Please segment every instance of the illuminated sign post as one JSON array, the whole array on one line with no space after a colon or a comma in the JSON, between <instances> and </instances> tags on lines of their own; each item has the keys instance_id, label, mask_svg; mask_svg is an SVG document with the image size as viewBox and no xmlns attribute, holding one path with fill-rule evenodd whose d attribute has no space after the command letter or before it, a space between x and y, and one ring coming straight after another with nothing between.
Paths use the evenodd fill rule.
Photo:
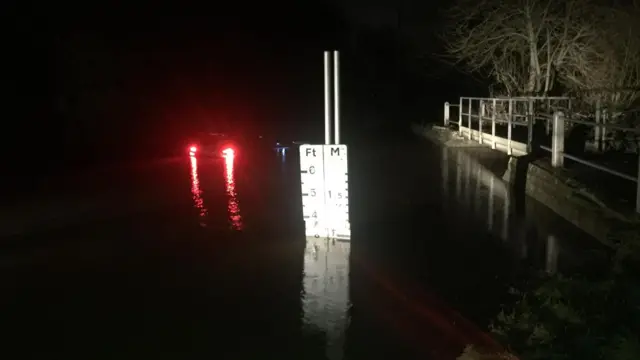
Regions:
<instances>
[{"instance_id":1,"label":"illuminated sign post","mask_svg":"<svg viewBox=\"0 0 640 360\"><path fill-rule=\"evenodd\" d=\"M349 218L348 166L346 145L340 143L339 90L338 51L333 51L333 116L331 116L331 105L330 87L331 59L330 52L324 52L324 61L325 141L325 145L300 145L300 163L303 215L305 223L305 233L307 237L349 240L351 236ZM334 121L334 145L331 140L331 117Z\"/></svg>"},{"instance_id":2,"label":"illuminated sign post","mask_svg":"<svg viewBox=\"0 0 640 360\"><path fill-rule=\"evenodd\" d=\"M349 274L350 238L347 146L340 143L340 128L338 86L338 52L334 51L332 57L330 52L324 52L324 112L325 143L320 145L300 145L300 163L303 215L305 223L306 245L304 260L304 296L302 300L305 324L322 330L325 337L325 359L332 360L344 359L344 347L349 320ZM330 95L331 71L330 64L333 57L333 102ZM332 116L334 138L331 140L331 120Z\"/></svg>"}]
</instances>

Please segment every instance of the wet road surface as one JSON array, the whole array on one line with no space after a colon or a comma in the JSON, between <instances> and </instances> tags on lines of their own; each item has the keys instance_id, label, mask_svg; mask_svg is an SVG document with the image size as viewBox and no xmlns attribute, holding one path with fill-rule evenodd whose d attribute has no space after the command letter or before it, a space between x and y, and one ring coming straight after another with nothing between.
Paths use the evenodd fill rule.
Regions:
<instances>
[{"instance_id":1,"label":"wet road surface","mask_svg":"<svg viewBox=\"0 0 640 360\"><path fill-rule=\"evenodd\" d=\"M3 358L20 359L54 355L66 358L116 359L141 358L183 359L211 357L235 359L274 356L284 359L454 359L466 343L495 346L482 332L507 298L508 288L535 268L549 271L580 265L582 242L588 237L529 198L521 207L502 183L460 151L417 143L350 147L352 242L304 241L297 156L245 153L233 159L207 160L187 156L96 175L78 186L68 181L65 196L21 207L19 212L4 209L3 229L17 235L3 237L0 277L3 339L0 354Z\"/></svg>"}]
</instances>

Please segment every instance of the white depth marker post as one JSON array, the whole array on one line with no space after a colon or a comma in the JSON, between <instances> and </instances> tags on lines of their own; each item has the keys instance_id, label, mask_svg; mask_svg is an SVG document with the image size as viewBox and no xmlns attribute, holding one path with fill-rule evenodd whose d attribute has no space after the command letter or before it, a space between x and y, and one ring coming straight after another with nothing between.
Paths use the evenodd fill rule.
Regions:
<instances>
[{"instance_id":1,"label":"white depth marker post","mask_svg":"<svg viewBox=\"0 0 640 360\"><path fill-rule=\"evenodd\" d=\"M347 146L339 144L340 138L339 134L338 51L333 53L334 65L334 98L334 143L331 142L330 119L331 103L330 88L330 52L324 52L325 145L300 145L300 163L302 198L306 240L304 262L304 296L302 302L305 324L313 325L326 333L325 348L325 358L329 360L339 360L344 358L344 347L349 320L349 280L350 230L348 206L348 179Z\"/></svg>"},{"instance_id":2,"label":"white depth marker post","mask_svg":"<svg viewBox=\"0 0 640 360\"><path fill-rule=\"evenodd\" d=\"M305 222L305 232L307 237L319 238L350 239L349 209L348 194L348 173L347 146L339 144L340 139L339 92L339 53L335 50L332 57L330 51L324 51L324 95L325 145L304 145L300 147L300 163L303 215ZM333 109L331 105L331 62L333 58ZM334 142L331 141L331 110L333 110L334 128Z\"/></svg>"}]
</instances>

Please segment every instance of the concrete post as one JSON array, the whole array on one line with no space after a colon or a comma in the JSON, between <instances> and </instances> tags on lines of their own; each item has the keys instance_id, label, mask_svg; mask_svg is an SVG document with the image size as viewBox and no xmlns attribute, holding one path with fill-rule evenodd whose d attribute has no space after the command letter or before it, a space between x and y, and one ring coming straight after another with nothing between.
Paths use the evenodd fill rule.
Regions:
<instances>
[{"instance_id":1,"label":"concrete post","mask_svg":"<svg viewBox=\"0 0 640 360\"><path fill-rule=\"evenodd\" d=\"M462 136L462 122L463 104L463 99L461 96L459 101L458 116L458 121L459 135Z\"/></svg>"},{"instance_id":2,"label":"concrete post","mask_svg":"<svg viewBox=\"0 0 640 360\"><path fill-rule=\"evenodd\" d=\"M472 132L471 134L472 126L472 115L471 117L472 111L472 100L473 99L469 98L468 105L468 138L471 142L472 138Z\"/></svg>"},{"instance_id":3,"label":"concrete post","mask_svg":"<svg viewBox=\"0 0 640 360\"><path fill-rule=\"evenodd\" d=\"M600 99L597 99L596 101L595 120L596 126L594 130L594 137L595 141L596 149L597 152L601 152L603 150L601 145L601 141L602 135L601 137L602 128L600 127L601 121L601 104Z\"/></svg>"},{"instance_id":4,"label":"concrete post","mask_svg":"<svg viewBox=\"0 0 640 360\"><path fill-rule=\"evenodd\" d=\"M564 158L563 154L564 150L564 133L565 127L564 114L561 112L556 112L553 117L552 140L552 151L551 162L553 167L562 167Z\"/></svg>"},{"instance_id":5,"label":"concrete post","mask_svg":"<svg viewBox=\"0 0 640 360\"><path fill-rule=\"evenodd\" d=\"M495 98L493 98L492 103L492 114L491 118L492 124L492 149L496 150L496 132L495 134L496 128L496 120L497 102Z\"/></svg>"},{"instance_id":6,"label":"concrete post","mask_svg":"<svg viewBox=\"0 0 640 360\"><path fill-rule=\"evenodd\" d=\"M445 102L444 105L444 126L448 128L450 116L450 107L449 102Z\"/></svg>"}]
</instances>

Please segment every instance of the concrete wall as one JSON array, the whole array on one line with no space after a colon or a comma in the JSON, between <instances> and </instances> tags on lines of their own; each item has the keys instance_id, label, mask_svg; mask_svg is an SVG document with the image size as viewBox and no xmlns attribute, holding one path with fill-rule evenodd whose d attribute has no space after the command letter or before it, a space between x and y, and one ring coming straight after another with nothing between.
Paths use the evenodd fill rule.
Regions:
<instances>
[{"instance_id":1,"label":"concrete wall","mask_svg":"<svg viewBox=\"0 0 640 360\"><path fill-rule=\"evenodd\" d=\"M619 228L633 226L640 224L636 215L617 212L609 208L590 197L585 191L576 184L559 175L557 171L551 167L548 159L534 159L528 155L505 157L508 164L503 174L497 174L518 191L523 191L528 195L540 202L577 227L607 245L611 245L611 234ZM472 141L459 137L456 132L440 127L435 127L428 129L422 129L422 136L446 147L483 147L482 151L477 152L479 157L486 152L486 145L481 145L476 141ZM503 156L504 152L496 150L488 150Z\"/></svg>"},{"instance_id":2,"label":"concrete wall","mask_svg":"<svg viewBox=\"0 0 640 360\"><path fill-rule=\"evenodd\" d=\"M590 201L582 195L580 191L555 175L547 159L530 162L526 157L511 157L506 171L503 178L506 181L515 185L519 182L523 183L525 193L548 207L565 219L595 238L606 243L609 235L615 223L615 213Z\"/></svg>"},{"instance_id":3,"label":"concrete wall","mask_svg":"<svg viewBox=\"0 0 640 360\"><path fill-rule=\"evenodd\" d=\"M617 231L640 225L637 214L620 212L608 207L585 190L579 183L572 181L551 166L549 159L538 159L533 161L526 157L511 157L503 179L513 184L521 183L526 194L534 198L576 226L600 241L608 245L614 245L611 238Z\"/></svg>"},{"instance_id":4,"label":"concrete wall","mask_svg":"<svg viewBox=\"0 0 640 360\"><path fill-rule=\"evenodd\" d=\"M472 141L487 146L492 146L493 141L495 141L495 147L505 153L508 153L508 149L511 148L511 153L516 156L527 155L527 144L515 141L508 141L508 140L498 136L493 137L490 133L485 132L481 133L477 130L471 129L471 137ZM469 139L469 129L466 127L461 127L462 133L462 137Z\"/></svg>"}]
</instances>

